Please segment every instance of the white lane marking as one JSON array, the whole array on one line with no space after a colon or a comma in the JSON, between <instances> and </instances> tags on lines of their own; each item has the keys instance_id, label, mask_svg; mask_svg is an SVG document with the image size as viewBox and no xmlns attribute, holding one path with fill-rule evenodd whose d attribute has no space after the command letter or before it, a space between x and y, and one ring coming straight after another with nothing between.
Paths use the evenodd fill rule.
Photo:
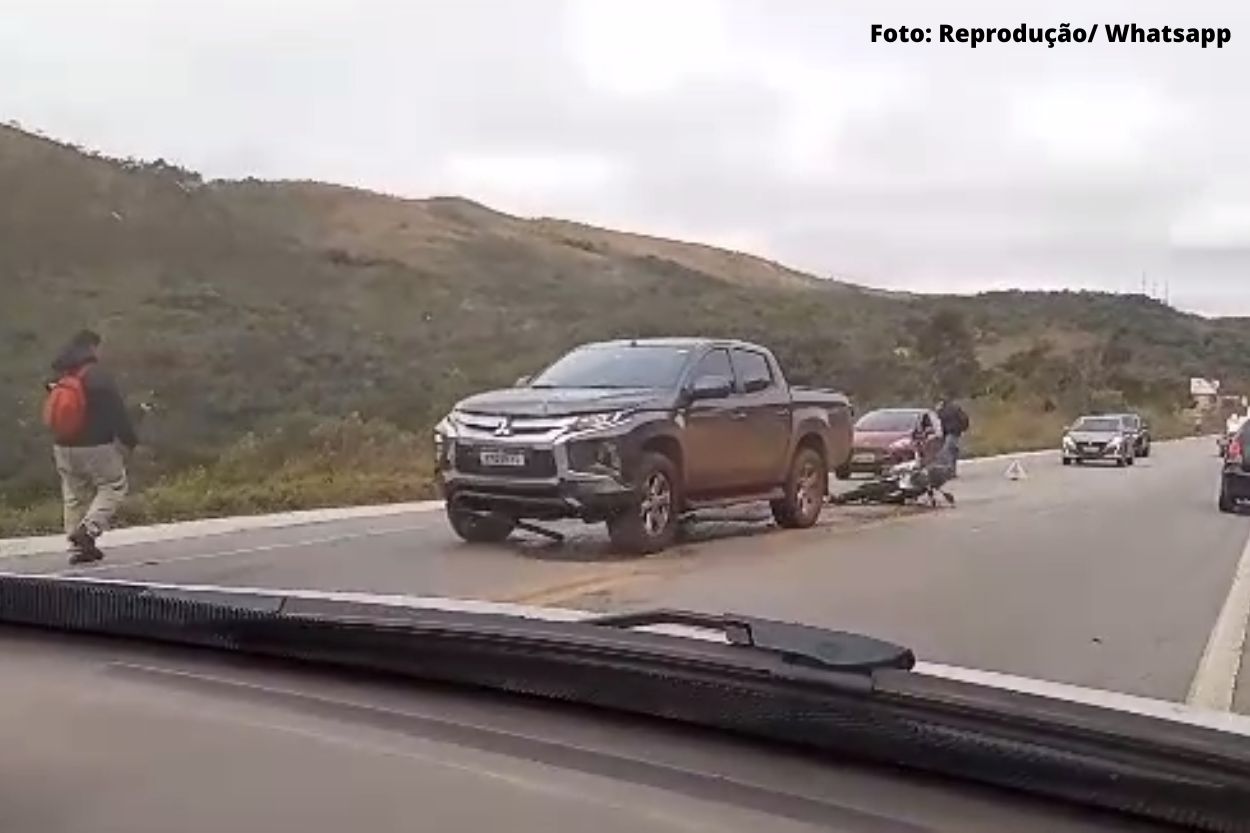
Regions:
<instances>
[{"instance_id":1,"label":"white lane marking","mask_svg":"<svg viewBox=\"0 0 1250 833\"><path fill-rule=\"evenodd\" d=\"M373 519L403 514L437 511L443 509L443 502L436 500L418 502L303 510L276 514L224 517L123 528L110 532L107 539L112 547L130 546L138 544L155 543L266 529L277 529L332 522ZM63 534L0 540L0 559L63 552L66 546Z\"/></svg>"},{"instance_id":2,"label":"white lane marking","mask_svg":"<svg viewBox=\"0 0 1250 833\"><path fill-rule=\"evenodd\" d=\"M1250 620L1250 538L1248 538L1234 575L1229 591L1204 650L1190 688L1186 703L1220 711L1231 711L1241 665L1242 654L1246 647L1247 631Z\"/></svg>"},{"instance_id":3,"label":"white lane marking","mask_svg":"<svg viewBox=\"0 0 1250 833\"><path fill-rule=\"evenodd\" d=\"M117 570L188 562L303 547L411 532L428 529L429 525L412 525L392 529L374 530L262 545L164 558L155 557L126 562L105 563L91 566L72 567L47 574L60 577L99 573Z\"/></svg>"}]
</instances>

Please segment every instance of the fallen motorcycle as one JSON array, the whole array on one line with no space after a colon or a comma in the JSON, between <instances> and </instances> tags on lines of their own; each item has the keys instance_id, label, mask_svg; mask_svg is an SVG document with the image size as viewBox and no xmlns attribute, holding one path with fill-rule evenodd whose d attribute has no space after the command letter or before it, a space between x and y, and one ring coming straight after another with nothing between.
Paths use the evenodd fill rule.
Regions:
<instances>
[{"instance_id":1,"label":"fallen motorcycle","mask_svg":"<svg viewBox=\"0 0 1250 833\"><path fill-rule=\"evenodd\" d=\"M830 502L836 505L855 504L894 504L899 505L914 501L926 500L932 506L937 507L939 494L949 506L956 503L954 495L942 488L953 476L954 470L940 453L936 458L926 463L922 458L921 453L918 449L913 459L900 463L889 468L876 478L846 492L829 496Z\"/></svg>"}]
</instances>

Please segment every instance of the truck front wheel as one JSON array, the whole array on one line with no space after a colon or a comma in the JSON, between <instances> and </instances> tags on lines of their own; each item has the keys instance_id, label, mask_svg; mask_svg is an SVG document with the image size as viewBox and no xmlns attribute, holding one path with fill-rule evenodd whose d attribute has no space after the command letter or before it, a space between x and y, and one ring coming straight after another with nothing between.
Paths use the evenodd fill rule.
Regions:
<instances>
[{"instance_id":1,"label":"truck front wheel","mask_svg":"<svg viewBox=\"0 0 1250 833\"><path fill-rule=\"evenodd\" d=\"M673 462L663 454L648 452L643 454L638 464L636 478L636 501L632 506L608 520L607 527L612 546L619 551L634 554L649 554L664 550L673 540L677 531L680 502L678 471Z\"/></svg>"},{"instance_id":2,"label":"truck front wheel","mask_svg":"<svg viewBox=\"0 0 1250 833\"><path fill-rule=\"evenodd\" d=\"M498 515L474 512L459 508L454 508L449 504L446 509L448 520L454 532L464 541L472 543L499 543L506 539L516 526L513 519Z\"/></svg>"},{"instance_id":3,"label":"truck front wheel","mask_svg":"<svg viewBox=\"0 0 1250 833\"><path fill-rule=\"evenodd\" d=\"M788 528L806 528L815 524L819 517L826 497L828 483L825 463L821 454L812 448L802 448L795 454L787 479L784 497L770 503L774 518L780 526Z\"/></svg>"}]
</instances>

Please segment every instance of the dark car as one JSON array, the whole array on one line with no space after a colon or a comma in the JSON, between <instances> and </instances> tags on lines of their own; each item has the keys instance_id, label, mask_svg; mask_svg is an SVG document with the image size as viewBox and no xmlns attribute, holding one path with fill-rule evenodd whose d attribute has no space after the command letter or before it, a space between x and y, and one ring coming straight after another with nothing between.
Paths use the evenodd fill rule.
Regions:
<instances>
[{"instance_id":1,"label":"dark car","mask_svg":"<svg viewBox=\"0 0 1250 833\"><path fill-rule=\"evenodd\" d=\"M1135 455L1140 458L1146 458L1150 456L1151 450L1151 438L1149 426L1145 419L1138 413L1125 413L1118 415L1124 423L1128 432L1131 436Z\"/></svg>"},{"instance_id":2,"label":"dark car","mask_svg":"<svg viewBox=\"0 0 1250 833\"><path fill-rule=\"evenodd\" d=\"M841 393L789 386L774 356L766 348L743 342L693 338L618 341L584 345L565 355L532 380L511 388L475 395L460 402L435 430L437 474L454 532L468 541L500 541L524 521L572 518L605 523L616 548L637 554L657 551L671 542L680 514L708 506L766 500L780 525L801 528L816 523L827 493L828 471L848 460L851 439L850 404Z\"/></svg>"},{"instance_id":3,"label":"dark car","mask_svg":"<svg viewBox=\"0 0 1250 833\"><path fill-rule=\"evenodd\" d=\"M1136 435L1123 415L1117 414L1081 416L1068 430L1061 441L1063 465L1080 464L1090 461L1109 461L1120 467L1134 464L1137 455L1135 447Z\"/></svg>"},{"instance_id":4,"label":"dark car","mask_svg":"<svg viewBox=\"0 0 1250 833\"><path fill-rule=\"evenodd\" d=\"M871 411L863 415L855 424L851 458L848 465L835 473L844 479L854 473L878 474L890 466L913 458L916 436L925 436L929 453L936 453L942 442L940 420L934 411L923 408L890 408Z\"/></svg>"},{"instance_id":5,"label":"dark car","mask_svg":"<svg viewBox=\"0 0 1250 833\"><path fill-rule=\"evenodd\" d=\"M1225 453L1221 478L1221 485L1218 503L1220 511L1230 513L1236 511L1239 503L1250 500L1250 422L1245 422L1237 433L1230 438Z\"/></svg>"}]
</instances>

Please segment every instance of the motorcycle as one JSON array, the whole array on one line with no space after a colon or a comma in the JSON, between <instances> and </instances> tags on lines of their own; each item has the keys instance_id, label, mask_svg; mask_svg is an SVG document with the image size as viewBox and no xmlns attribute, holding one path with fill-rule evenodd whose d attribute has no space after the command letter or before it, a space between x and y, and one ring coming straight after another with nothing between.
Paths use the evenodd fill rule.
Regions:
<instances>
[{"instance_id":1,"label":"motorcycle","mask_svg":"<svg viewBox=\"0 0 1250 833\"><path fill-rule=\"evenodd\" d=\"M912 459L890 467L875 479L848 491L830 496L830 502L836 505L855 504L890 504L901 505L913 501L926 500L932 508L937 506L939 494L950 507L957 503L954 495L942 487L955 475L945 448L927 462L923 456L924 442L915 442Z\"/></svg>"}]
</instances>

